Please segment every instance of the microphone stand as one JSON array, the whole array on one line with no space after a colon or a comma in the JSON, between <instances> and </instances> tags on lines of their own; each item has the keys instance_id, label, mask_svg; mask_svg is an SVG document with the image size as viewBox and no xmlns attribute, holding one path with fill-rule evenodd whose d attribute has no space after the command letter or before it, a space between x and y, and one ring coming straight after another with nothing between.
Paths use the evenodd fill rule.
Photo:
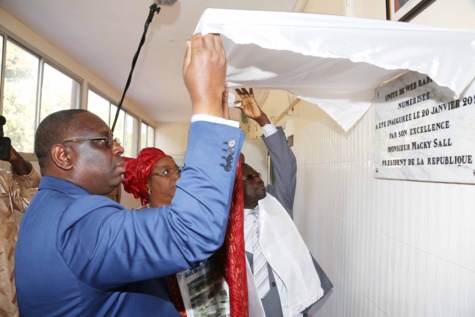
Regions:
<instances>
[{"instance_id":1,"label":"microphone stand","mask_svg":"<svg viewBox=\"0 0 475 317\"><path fill-rule=\"evenodd\" d=\"M145 41L146 34L150 23L151 23L155 13L158 14L161 8L155 3L150 6L150 11L144 26L144 30L138 49L133 58L132 65L126 84L122 95L121 99L118 104L117 109L111 130L113 134L119 114L127 90L131 82L133 72L141 49Z\"/></svg>"}]
</instances>

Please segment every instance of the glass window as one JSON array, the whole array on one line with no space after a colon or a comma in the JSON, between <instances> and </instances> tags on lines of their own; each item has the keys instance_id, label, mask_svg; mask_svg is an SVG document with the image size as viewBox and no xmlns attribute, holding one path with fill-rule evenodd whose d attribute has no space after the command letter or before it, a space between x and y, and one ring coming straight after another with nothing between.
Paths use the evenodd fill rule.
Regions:
<instances>
[{"instance_id":1,"label":"glass window","mask_svg":"<svg viewBox=\"0 0 475 317\"><path fill-rule=\"evenodd\" d=\"M119 113L114 130L114 137L118 138L123 142L125 138L125 111L122 109L120 109ZM111 103L110 108L110 109L111 116L109 124L111 128L114 120L117 110L117 106Z\"/></svg>"},{"instance_id":2,"label":"glass window","mask_svg":"<svg viewBox=\"0 0 475 317\"><path fill-rule=\"evenodd\" d=\"M3 43L4 39L3 36L0 35L0 66L2 65L3 57ZM0 67L0 82L1 84L2 73L3 67Z\"/></svg>"},{"instance_id":3,"label":"glass window","mask_svg":"<svg viewBox=\"0 0 475 317\"><path fill-rule=\"evenodd\" d=\"M12 141L12 145L20 152L33 152L33 144L35 128L38 87L38 83L40 59L12 42L7 40L6 47L6 57L4 87L3 114L7 120L4 129L5 136L10 137Z\"/></svg>"},{"instance_id":4,"label":"glass window","mask_svg":"<svg viewBox=\"0 0 475 317\"><path fill-rule=\"evenodd\" d=\"M147 131L148 125L146 123L142 122L141 125L141 141L140 148L142 149L146 147L147 147L147 135L148 129Z\"/></svg>"},{"instance_id":5,"label":"glass window","mask_svg":"<svg viewBox=\"0 0 475 317\"><path fill-rule=\"evenodd\" d=\"M59 110L78 107L79 103L80 84L57 69L46 63L43 59L11 41L7 39L5 53L3 100L2 115L7 119L4 128L4 135L10 138L14 147L20 152L33 153L34 141L34 136L38 122L51 113Z\"/></svg>"},{"instance_id":6,"label":"glass window","mask_svg":"<svg viewBox=\"0 0 475 317\"><path fill-rule=\"evenodd\" d=\"M140 148L148 146L154 146L154 129L145 123L139 124L140 120L123 109L120 109L114 130L114 137L119 138L124 149L124 156L131 157L136 157L139 149L139 134L141 137ZM96 114L112 127L118 107L106 99L91 91L88 91L88 110Z\"/></svg>"},{"instance_id":7,"label":"glass window","mask_svg":"<svg viewBox=\"0 0 475 317\"><path fill-rule=\"evenodd\" d=\"M124 155L131 157L136 157L138 153L137 149L138 131L139 130L138 119L134 117L127 113L126 112L125 122L126 126L125 133L125 138L123 139Z\"/></svg>"},{"instance_id":8,"label":"glass window","mask_svg":"<svg viewBox=\"0 0 475 317\"><path fill-rule=\"evenodd\" d=\"M10 137L13 145L19 152L28 153L34 153L34 135L39 122L52 113L63 109L79 108L81 91L81 86L80 82L72 78L41 56L27 49L23 46L12 40L6 34L0 34L0 83L4 83L0 88L0 114L6 118L6 123L3 127L5 137ZM115 128L114 136L120 139L124 148L124 155L136 158L139 148L147 146L154 146L154 129L125 110L121 108ZM89 90L87 106L88 110L96 114L111 126L115 117L117 106L93 91Z\"/></svg>"},{"instance_id":9,"label":"glass window","mask_svg":"<svg viewBox=\"0 0 475 317\"><path fill-rule=\"evenodd\" d=\"M41 101L40 122L47 116L54 112L67 109L76 108L79 103L80 85L79 83L55 68L45 62L44 66L42 91L41 96Z\"/></svg>"},{"instance_id":10,"label":"glass window","mask_svg":"<svg viewBox=\"0 0 475 317\"><path fill-rule=\"evenodd\" d=\"M110 112L110 103L109 101L90 90L88 92L88 102L87 106L88 110L92 112L98 116L105 122L109 124L110 124L111 119L109 118L111 117Z\"/></svg>"},{"instance_id":11,"label":"glass window","mask_svg":"<svg viewBox=\"0 0 475 317\"><path fill-rule=\"evenodd\" d=\"M148 125L147 142L147 146L151 147L155 146L154 142L155 136L155 129L153 127L149 126Z\"/></svg>"},{"instance_id":12,"label":"glass window","mask_svg":"<svg viewBox=\"0 0 475 317\"><path fill-rule=\"evenodd\" d=\"M146 147L154 147L154 140L155 132L154 128L143 122L142 121L141 128L141 144L140 148L142 149Z\"/></svg>"},{"instance_id":13,"label":"glass window","mask_svg":"<svg viewBox=\"0 0 475 317\"><path fill-rule=\"evenodd\" d=\"M139 123L139 119L126 111L128 110L120 109L114 130L114 137L119 138L124 149L124 156L133 157L137 157L139 146L138 139L139 141L139 134L143 133L143 129L138 129L142 127ZM118 107L105 98L90 90L88 91L88 110L96 114L112 127ZM145 129L145 133L147 133L147 129Z\"/></svg>"}]
</instances>

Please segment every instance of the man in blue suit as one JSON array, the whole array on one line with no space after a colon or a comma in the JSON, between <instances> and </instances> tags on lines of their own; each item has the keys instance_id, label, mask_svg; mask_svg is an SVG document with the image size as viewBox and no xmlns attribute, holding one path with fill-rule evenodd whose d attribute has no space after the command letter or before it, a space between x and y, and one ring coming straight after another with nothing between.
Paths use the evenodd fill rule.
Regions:
<instances>
[{"instance_id":1,"label":"man in blue suit","mask_svg":"<svg viewBox=\"0 0 475 317\"><path fill-rule=\"evenodd\" d=\"M193 114L184 169L171 205L157 209L152 208L138 212L134 212L103 196L119 185L124 172L123 149L114 139L109 128L100 118L85 110L69 110L53 113L42 121L36 133L35 148L43 177L37 194L31 203L22 221L16 252L15 274L20 312L23 317L54 316L180 316L170 301L166 284L162 278L185 269L211 256L224 240L237 162L244 136L237 123L223 119L222 97L226 71L226 60L219 35L205 35L196 34L188 44L183 67L184 80L191 97Z\"/></svg>"}]
</instances>

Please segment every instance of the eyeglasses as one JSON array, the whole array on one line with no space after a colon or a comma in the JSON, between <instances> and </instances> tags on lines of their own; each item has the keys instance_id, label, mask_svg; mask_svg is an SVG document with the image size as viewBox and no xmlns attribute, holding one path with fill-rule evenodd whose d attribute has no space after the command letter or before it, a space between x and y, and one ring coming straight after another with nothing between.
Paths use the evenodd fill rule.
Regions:
<instances>
[{"instance_id":1,"label":"eyeglasses","mask_svg":"<svg viewBox=\"0 0 475 317\"><path fill-rule=\"evenodd\" d=\"M251 180L251 181L258 177L259 178L261 178L261 174L259 173L252 173L254 174L244 175L243 178L244 182L246 180Z\"/></svg>"},{"instance_id":2,"label":"eyeglasses","mask_svg":"<svg viewBox=\"0 0 475 317\"><path fill-rule=\"evenodd\" d=\"M62 144L70 142L77 142L88 141L103 142L107 148L111 149L115 141L118 145L120 145L120 141L118 138L110 139L109 138L104 136L104 137L83 138L77 138L65 140L60 143Z\"/></svg>"},{"instance_id":3,"label":"eyeglasses","mask_svg":"<svg viewBox=\"0 0 475 317\"><path fill-rule=\"evenodd\" d=\"M177 168L170 169L166 169L158 173L153 173L149 175L151 176L155 176L170 177L174 175L175 173L180 175L182 170L182 168L180 167L175 167Z\"/></svg>"}]
</instances>

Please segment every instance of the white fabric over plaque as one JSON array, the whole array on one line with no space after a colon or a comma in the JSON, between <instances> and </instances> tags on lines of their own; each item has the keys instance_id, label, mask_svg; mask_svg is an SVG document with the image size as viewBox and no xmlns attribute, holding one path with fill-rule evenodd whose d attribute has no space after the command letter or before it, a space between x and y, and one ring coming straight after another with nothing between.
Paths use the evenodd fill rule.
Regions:
<instances>
[{"instance_id":1,"label":"white fabric over plaque","mask_svg":"<svg viewBox=\"0 0 475 317\"><path fill-rule=\"evenodd\" d=\"M230 89L244 87L287 90L303 100L319 106L347 132L361 118L371 105L375 90L381 83L409 70L425 74L440 86L449 87L456 98L475 76L475 31L431 27L401 22L307 13L212 9L206 9L203 14L194 33L221 33L228 61L227 79Z\"/></svg>"}]
</instances>

